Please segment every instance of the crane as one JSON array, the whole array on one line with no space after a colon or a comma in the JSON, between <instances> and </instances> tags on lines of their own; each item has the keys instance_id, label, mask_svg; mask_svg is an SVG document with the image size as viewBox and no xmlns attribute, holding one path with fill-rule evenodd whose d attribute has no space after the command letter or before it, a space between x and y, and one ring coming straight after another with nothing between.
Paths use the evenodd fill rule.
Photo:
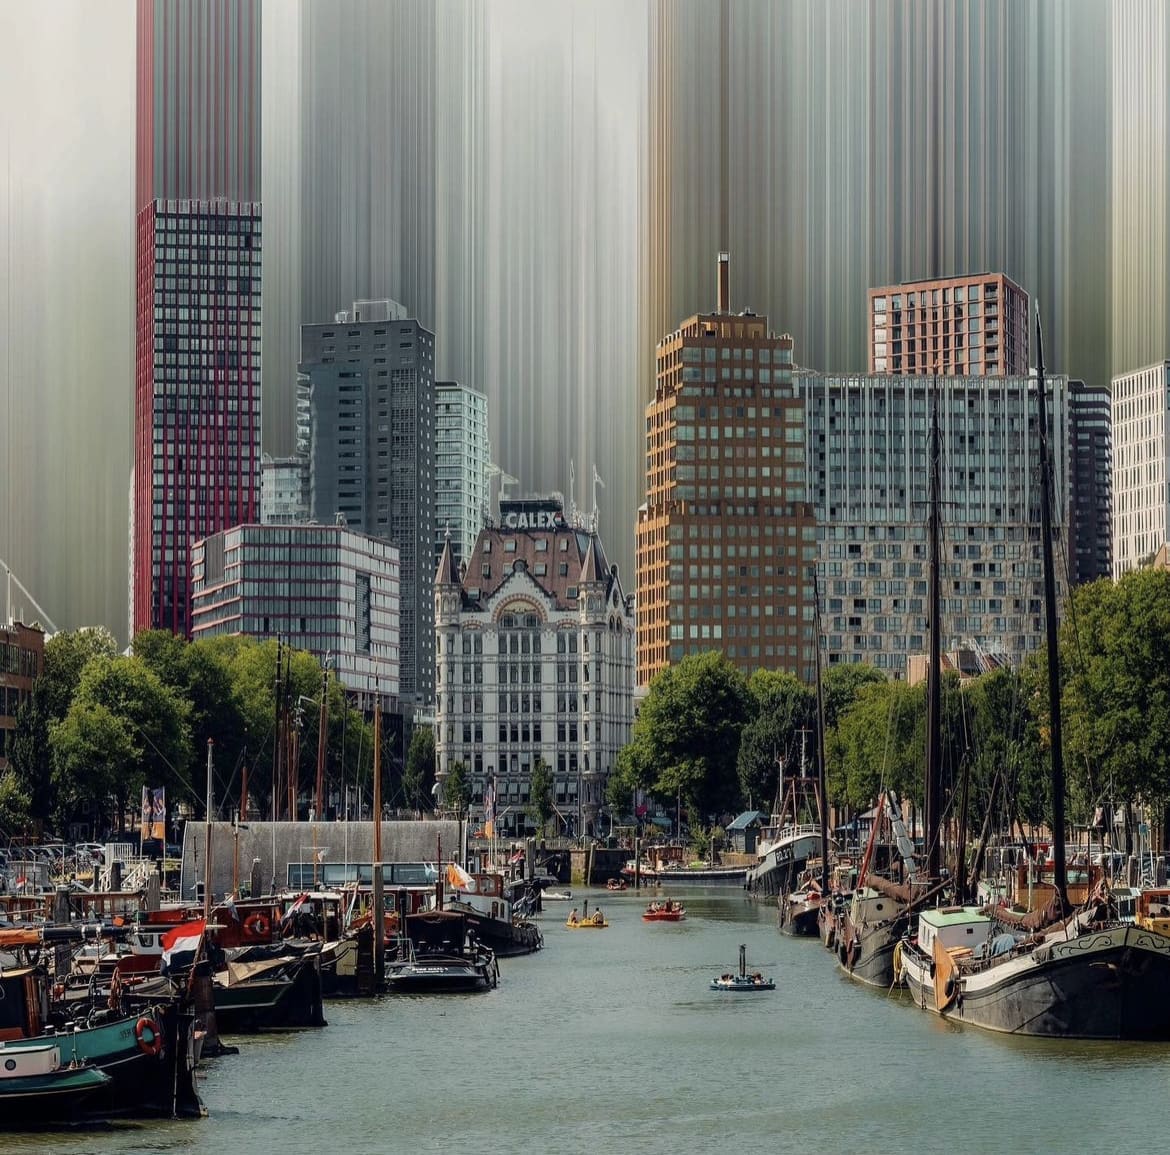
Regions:
<instances>
[{"instance_id":1,"label":"crane","mask_svg":"<svg viewBox=\"0 0 1170 1155\"><path fill-rule=\"evenodd\" d=\"M6 602L5 621L11 624L14 620L13 613L12 588L14 584L21 593L25 596L32 607L41 617L51 632L58 632L56 626L30 592L16 576L4 560L0 558L0 566L4 571L7 577L6 588Z\"/></svg>"}]
</instances>

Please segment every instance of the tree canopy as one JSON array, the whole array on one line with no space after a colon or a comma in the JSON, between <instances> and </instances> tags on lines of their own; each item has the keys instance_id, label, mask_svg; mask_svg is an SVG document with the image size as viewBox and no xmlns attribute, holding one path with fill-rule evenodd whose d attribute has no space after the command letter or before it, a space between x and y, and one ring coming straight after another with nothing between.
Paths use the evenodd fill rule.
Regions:
<instances>
[{"instance_id":1,"label":"tree canopy","mask_svg":"<svg viewBox=\"0 0 1170 1155\"><path fill-rule=\"evenodd\" d=\"M631 741L619 755L618 770L629 785L648 791L665 805L680 800L704 822L709 815L737 809L742 798L736 769L742 728L755 714L755 702L741 673L722 653L711 651L688 656L655 676L633 729Z\"/></svg>"},{"instance_id":2,"label":"tree canopy","mask_svg":"<svg viewBox=\"0 0 1170 1155\"><path fill-rule=\"evenodd\" d=\"M403 790L408 806L418 809L431 808L433 803L432 788L435 778L435 743L433 729L429 726L419 726L413 733L408 750L403 779Z\"/></svg>"}]
</instances>

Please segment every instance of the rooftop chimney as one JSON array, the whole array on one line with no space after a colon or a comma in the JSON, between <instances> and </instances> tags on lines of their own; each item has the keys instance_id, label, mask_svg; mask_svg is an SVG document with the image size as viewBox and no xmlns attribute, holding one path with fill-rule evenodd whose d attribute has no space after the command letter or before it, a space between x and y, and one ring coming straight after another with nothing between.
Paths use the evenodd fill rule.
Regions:
<instances>
[{"instance_id":1,"label":"rooftop chimney","mask_svg":"<svg viewBox=\"0 0 1170 1155\"><path fill-rule=\"evenodd\" d=\"M717 267L717 312L721 314L728 313L730 309L729 276L729 252L719 252Z\"/></svg>"}]
</instances>

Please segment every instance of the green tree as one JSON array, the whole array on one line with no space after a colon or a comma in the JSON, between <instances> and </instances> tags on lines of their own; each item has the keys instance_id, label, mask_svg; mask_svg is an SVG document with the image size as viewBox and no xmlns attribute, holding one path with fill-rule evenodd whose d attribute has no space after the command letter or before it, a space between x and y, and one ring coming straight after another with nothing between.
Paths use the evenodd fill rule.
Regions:
<instances>
[{"instance_id":1,"label":"green tree","mask_svg":"<svg viewBox=\"0 0 1170 1155\"><path fill-rule=\"evenodd\" d=\"M451 764L445 779L443 792L445 805L460 814L466 814L469 808L471 793L470 783L467 778L467 767L463 762L457 760Z\"/></svg>"},{"instance_id":2,"label":"green tree","mask_svg":"<svg viewBox=\"0 0 1170 1155\"><path fill-rule=\"evenodd\" d=\"M247 728L234 688L231 666L221 650L206 641L190 642L167 631L141 631L133 640L132 650L163 683L188 703L191 743L184 773L191 781L202 781L208 741L214 741L215 790L218 799L238 794L238 770L247 752Z\"/></svg>"},{"instance_id":3,"label":"green tree","mask_svg":"<svg viewBox=\"0 0 1170 1155\"><path fill-rule=\"evenodd\" d=\"M972 733L971 750L972 785L970 829L975 830L983 823L993 785L997 779L995 808L992 817L995 829L1007 831L1016 817L1023 822L1042 822L1047 808L1047 774L1040 747L1038 729L1025 682L1020 673L1005 668L983 674L966 686L965 695Z\"/></svg>"},{"instance_id":4,"label":"green tree","mask_svg":"<svg viewBox=\"0 0 1170 1155\"><path fill-rule=\"evenodd\" d=\"M430 808L435 771L435 744L433 730L428 726L420 726L414 730L408 750L403 780L403 789L409 806L416 808Z\"/></svg>"},{"instance_id":5,"label":"green tree","mask_svg":"<svg viewBox=\"0 0 1170 1155\"><path fill-rule=\"evenodd\" d=\"M1072 612L1066 617L1062 633L1061 660L1063 679L1062 716L1069 781L1078 816L1085 821L1097 805L1143 801L1161 803L1170 798L1170 622L1170 571L1147 569L1127 573L1115 584L1103 580L1073 590ZM1040 715L1047 733L1049 716L1046 707Z\"/></svg>"},{"instance_id":6,"label":"green tree","mask_svg":"<svg viewBox=\"0 0 1170 1155\"><path fill-rule=\"evenodd\" d=\"M924 686L907 687L904 683L884 680L863 685L852 702L838 718L829 777L831 795L855 809L863 809L871 805L882 788L892 788L910 797L921 799L924 756L920 726L925 704Z\"/></svg>"},{"instance_id":7,"label":"green tree","mask_svg":"<svg viewBox=\"0 0 1170 1155\"><path fill-rule=\"evenodd\" d=\"M540 833L543 837L550 820L555 812L553 804L553 792L554 780L551 768L542 757L537 756L530 778L530 802L528 810L538 827Z\"/></svg>"},{"instance_id":8,"label":"green tree","mask_svg":"<svg viewBox=\"0 0 1170 1155\"><path fill-rule=\"evenodd\" d=\"M629 742L619 758L618 771L634 786L651 791L665 805L682 799L692 814L708 815L737 809L742 799L736 769L742 727L754 714L754 703L743 676L722 653L710 651L688 657L655 675Z\"/></svg>"},{"instance_id":9,"label":"green tree","mask_svg":"<svg viewBox=\"0 0 1170 1155\"><path fill-rule=\"evenodd\" d=\"M41 824L59 809L49 739L50 727L63 719L73 700L84 668L93 657L114 657L117 652L116 642L108 630L98 627L59 632L46 640L42 673L34 684L32 693L18 711L10 760L20 794L27 797L31 819Z\"/></svg>"},{"instance_id":10,"label":"green tree","mask_svg":"<svg viewBox=\"0 0 1170 1155\"><path fill-rule=\"evenodd\" d=\"M0 833L6 841L16 835L24 833L29 827L31 821L29 796L25 792L16 774L11 768L0 773Z\"/></svg>"},{"instance_id":11,"label":"green tree","mask_svg":"<svg viewBox=\"0 0 1170 1155\"><path fill-rule=\"evenodd\" d=\"M816 755L815 733L811 732L816 707L814 690L790 673L758 669L747 682L756 707L755 715L742 732L737 762L738 777L742 794L758 806L765 806L777 793L779 765L782 760L788 778L799 772L801 748L801 730L805 731L806 754L811 765L815 765Z\"/></svg>"},{"instance_id":12,"label":"green tree","mask_svg":"<svg viewBox=\"0 0 1170 1155\"><path fill-rule=\"evenodd\" d=\"M95 657L86 663L73 702L62 721L49 728L60 817L64 820L75 818L77 805L104 815L112 814L118 826L131 798L136 801L142 785L166 786L170 797L194 793L184 772L190 744L187 703L162 683L140 658L130 657Z\"/></svg>"}]
</instances>

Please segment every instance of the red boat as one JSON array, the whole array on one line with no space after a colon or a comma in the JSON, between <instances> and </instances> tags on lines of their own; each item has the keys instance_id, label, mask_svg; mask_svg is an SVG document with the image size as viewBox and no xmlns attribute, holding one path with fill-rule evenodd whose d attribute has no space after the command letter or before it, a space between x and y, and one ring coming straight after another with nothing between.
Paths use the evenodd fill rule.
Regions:
<instances>
[{"instance_id":1,"label":"red boat","mask_svg":"<svg viewBox=\"0 0 1170 1155\"><path fill-rule=\"evenodd\" d=\"M623 891L627 889L627 884L623 879L610 878L607 883L607 889L611 891Z\"/></svg>"},{"instance_id":2,"label":"red boat","mask_svg":"<svg viewBox=\"0 0 1170 1155\"><path fill-rule=\"evenodd\" d=\"M663 902L651 902L641 916L644 921L680 922L685 918L685 910L680 903L670 900Z\"/></svg>"}]
</instances>

